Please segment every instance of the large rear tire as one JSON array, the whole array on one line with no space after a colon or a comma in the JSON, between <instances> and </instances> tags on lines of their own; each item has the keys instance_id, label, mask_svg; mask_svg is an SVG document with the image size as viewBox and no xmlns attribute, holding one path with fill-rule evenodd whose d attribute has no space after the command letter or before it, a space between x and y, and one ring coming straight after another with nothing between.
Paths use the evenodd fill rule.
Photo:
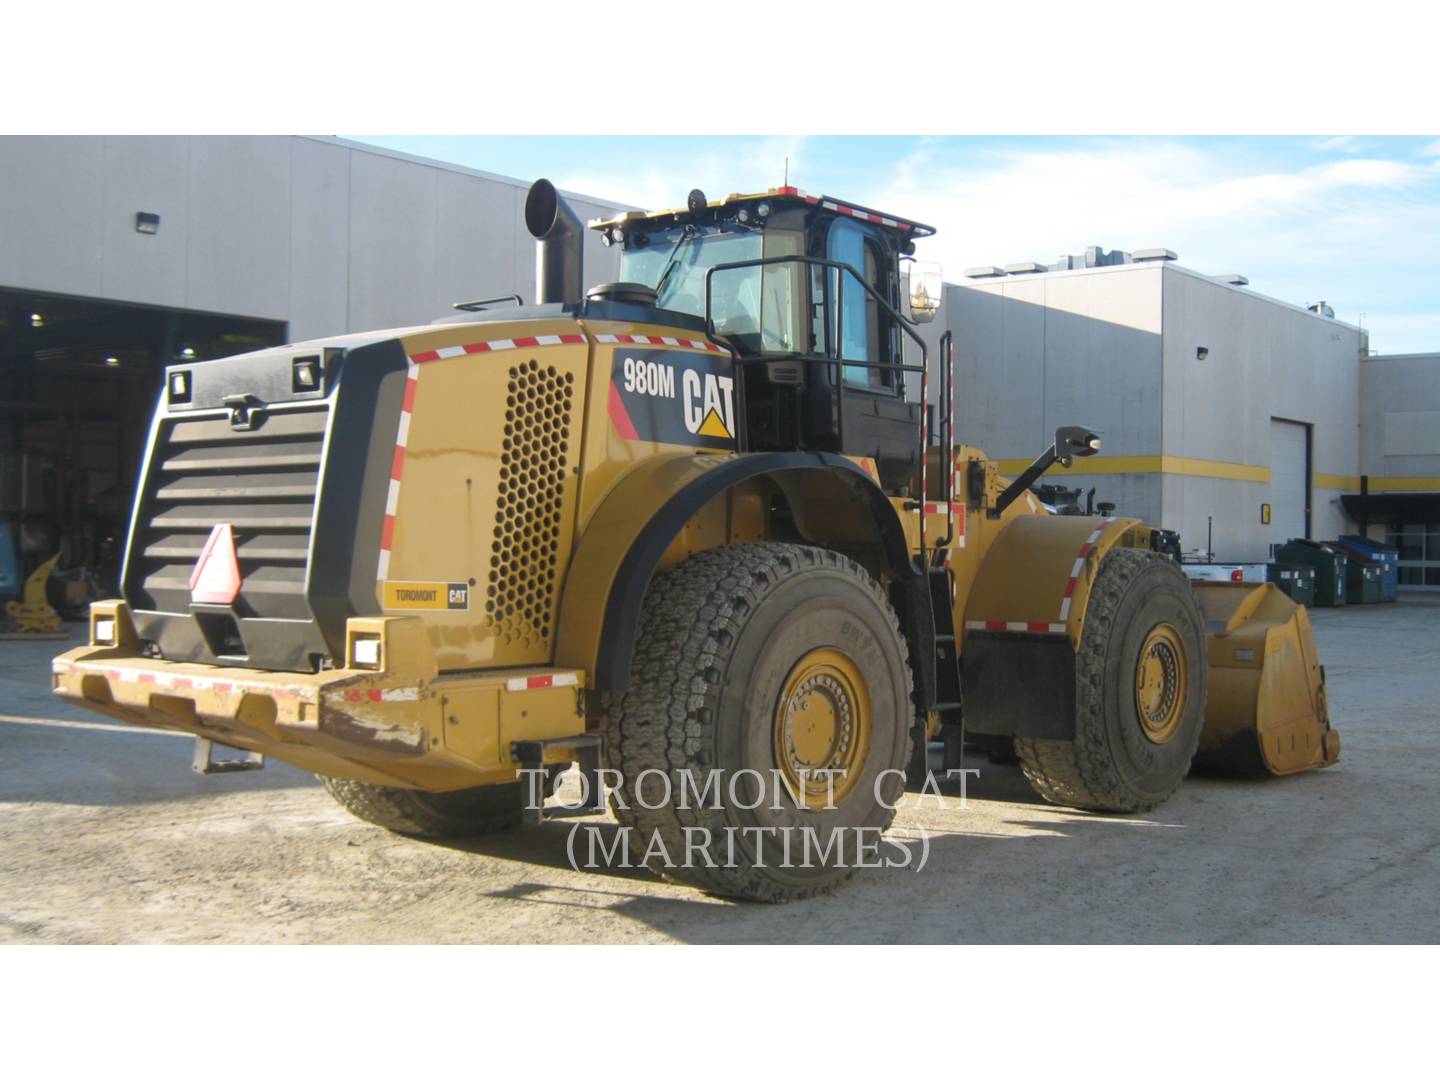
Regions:
<instances>
[{"instance_id":1,"label":"large rear tire","mask_svg":"<svg viewBox=\"0 0 1440 1080\"><path fill-rule=\"evenodd\" d=\"M1014 744L1024 773L1036 792L1052 803L1089 810L1139 812L1153 809L1172 795L1191 766L1204 721L1206 694L1206 648L1203 616L1187 579L1170 558L1153 552L1117 548L1105 556L1090 595L1076 667L1076 728L1074 741L1017 737Z\"/></svg>"},{"instance_id":2,"label":"large rear tire","mask_svg":"<svg viewBox=\"0 0 1440 1080\"><path fill-rule=\"evenodd\" d=\"M879 585L856 562L828 550L790 544L753 544L710 549L655 577L646 593L627 691L606 700L603 721L607 761L623 778L610 798L621 824L632 828L630 851L650 854L645 865L668 879L726 896L780 902L826 892L854 873L857 835L876 840L893 819L910 753L914 712L907 650L894 613ZM833 809L823 809L829 793L813 771L834 768Z\"/></svg>"}]
</instances>

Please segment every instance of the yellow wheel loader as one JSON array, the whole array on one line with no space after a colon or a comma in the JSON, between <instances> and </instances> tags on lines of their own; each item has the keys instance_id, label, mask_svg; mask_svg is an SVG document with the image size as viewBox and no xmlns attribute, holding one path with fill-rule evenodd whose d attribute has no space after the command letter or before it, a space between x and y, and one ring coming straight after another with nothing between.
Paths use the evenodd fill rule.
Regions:
<instances>
[{"instance_id":1,"label":"yellow wheel loader","mask_svg":"<svg viewBox=\"0 0 1440 1080\"><path fill-rule=\"evenodd\" d=\"M419 837L471 834L535 819L560 773L578 762L594 809L602 787L645 862L670 878L725 895L780 901L829 889L852 873L855 843L888 827L904 784L923 781L930 743L955 767L966 742L1012 746L1036 791L1055 803L1103 811L1145 811L1171 796L1198 752L1219 764L1284 773L1332 763L1338 752L1307 614L1268 585L1189 585L1171 556L1176 537L1135 519L1051 515L1028 489L1048 467L1099 451L1095 434L1067 426L1024 474L1007 483L981 450L955 442L950 335L933 356L915 327L935 314L940 288L909 257L929 226L790 187L712 201L693 191L685 208L591 223L621 254L619 282L582 290L581 226L554 187L542 179L529 190L524 217L538 243L537 302L477 301L434 324L291 345L167 369L130 527L121 599L92 606L89 644L55 661L55 693L112 717L197 735L197 769L247 767L266 754L318 773L339 802L366 820ZM804 839L780 858L764 842L794 833ZM215 744L249 752L240 762L211 762Z\"/></svg>"}]
</instances>

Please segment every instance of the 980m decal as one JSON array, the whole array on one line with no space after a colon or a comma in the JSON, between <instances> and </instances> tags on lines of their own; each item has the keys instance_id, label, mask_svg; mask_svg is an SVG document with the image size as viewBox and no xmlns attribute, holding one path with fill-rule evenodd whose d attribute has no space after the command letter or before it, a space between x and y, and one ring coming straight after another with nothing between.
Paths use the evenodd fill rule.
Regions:
<instances>
[{"instance_id":1,"label":"980m decal","mask_svg":"<svg viewBox=\"0 0 1440 1080\"><path fill-rule=\"evenodd\" d=\"M609 413L618 433L625 439L724 449L733 448L736 422L733 369L729 357L679 351L615 349L609 398Z\"/></svg>"}]
</instances>

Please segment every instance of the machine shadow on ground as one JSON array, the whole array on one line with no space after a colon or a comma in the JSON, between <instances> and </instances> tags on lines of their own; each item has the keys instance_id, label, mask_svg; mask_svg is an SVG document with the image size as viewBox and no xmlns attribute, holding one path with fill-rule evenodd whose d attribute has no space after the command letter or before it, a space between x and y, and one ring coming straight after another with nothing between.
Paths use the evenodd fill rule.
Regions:
<instances>
[{"instance_id":1,"label":"machine shadow on ground","mask_svg":"<svg viewBox=\"0 0 1440 1080\"><path fill-rule=\"evenodd\" d=\"M1068 811L1044 820L1005 818L1006 832L934 832L922 843L913 827L902 826L891 833L889 843L904 847L887 849L894 866L863 868L831 894L781 905L736 900L664 883L644 868L602 867L575 872L567 860L567 832L578 823L595 829L607 843L613 842L618 825L597 817L574 822L551 822L526 832L444 846L575 874L574 882L527 879L484 893L488 899L564 909L602 909L686 943L835 943L832 918L863 911L911 910L915 918L900 922L891 917L851 925L844 939L847 943L948 942L986 939L984 927L967 927L960 915L969 909L984 906L984 893L996 876L1035 872L1035 867L1053 863L1060 850L1074 842L1084 848L1106 831L1157 826L1167 831L1184 827L1138 817L1121 819ZM1134 882L1116 875L1097 902L1102 906L1123 907ZM915 878L926 874L945 879L943 900L933 887L917 895ZM1035 903L1036 922L1043 922L1043 904ZM1177 932L1164 940L1195 940Z\"/></svg>"}]
</instances>

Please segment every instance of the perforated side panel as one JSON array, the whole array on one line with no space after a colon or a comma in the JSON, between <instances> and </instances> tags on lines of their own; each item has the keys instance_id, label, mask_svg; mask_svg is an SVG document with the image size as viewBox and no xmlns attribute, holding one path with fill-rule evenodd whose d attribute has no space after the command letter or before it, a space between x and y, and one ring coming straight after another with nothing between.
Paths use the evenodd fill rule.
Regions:
<instances>
[{"instance_id":1,"label":"perforated side panel","mask_svg":"<svg viewBox=\"0 0 1440 1080\"><path fill-rule=\"evenodd\" d=\"M573 402L573 376L530 360L509 369L497 504L496 527L487 592L485 626L494 628L502 646L530 647L550 639L556 593L556 571Z\"/></svg>"}]
</instances>

